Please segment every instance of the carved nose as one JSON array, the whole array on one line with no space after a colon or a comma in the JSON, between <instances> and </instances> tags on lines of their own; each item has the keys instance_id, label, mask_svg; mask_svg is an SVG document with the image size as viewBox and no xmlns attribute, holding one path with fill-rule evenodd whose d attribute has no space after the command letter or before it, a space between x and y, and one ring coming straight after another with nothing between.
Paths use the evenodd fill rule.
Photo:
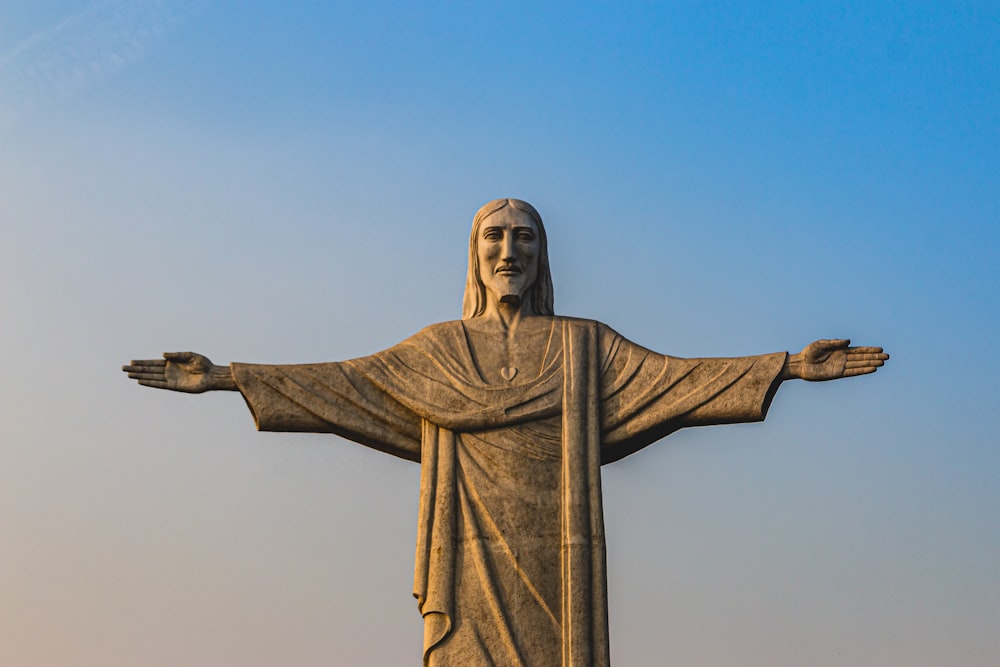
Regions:
<instances>
[{"instance_id":1,"label":"carved nose","mask_svg":"<svg viewBox=\"0 0 1000 667\"><path fill-rule=\"evenodd\" d=\"M501 252L501 259L506 262L511 263L517 260L514 250L514 246L513 239L508 235L503 242Z\"/></svg>"}]
</instances>

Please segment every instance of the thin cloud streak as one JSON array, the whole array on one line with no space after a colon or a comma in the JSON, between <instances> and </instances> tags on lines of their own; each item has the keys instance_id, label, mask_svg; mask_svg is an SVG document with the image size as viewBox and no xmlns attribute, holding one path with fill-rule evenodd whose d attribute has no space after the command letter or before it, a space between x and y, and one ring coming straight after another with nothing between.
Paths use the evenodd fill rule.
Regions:
<instances>
[{"instance_id":1,"label":"thin cloud streak","mask_svg":"<svg viewBox=\"0 0 1000 667\"><path fill-rule=\"evenodd\" d=\"M0 57L0 118L12 123L19 116L37 107L74 93L125 68L143 56L151 46L172 27L196 12L201 2L171 3L158 1L130 2L119 0L94 1L84 8L24 38Z\"/></svg>"}]
</instances>

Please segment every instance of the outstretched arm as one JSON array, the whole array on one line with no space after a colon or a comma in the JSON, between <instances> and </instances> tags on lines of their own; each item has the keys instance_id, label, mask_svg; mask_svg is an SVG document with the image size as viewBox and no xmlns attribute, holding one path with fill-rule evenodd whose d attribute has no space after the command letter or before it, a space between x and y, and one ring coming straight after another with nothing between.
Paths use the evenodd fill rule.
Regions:
<instances>
[{"instance_id":1,"label":"outstretched arm","mask_svg":"<svg viewBox=\"0 0 1000 667\"><path fill-rule=\"evenodd\" d=\"M134 360L128 365L123 366L122 370L127 373L129 378L137 380L140 385L189 393L199 393L215 390L238 391L229 366L216 366L205 356L191 352L168 352L163 354L163 359L143 360Z\"/></svg>"},{"instance_id":2,"label":"outstretched arm","mask_svg":"<svg viewBox=\"0 0 1000 667\"><path fill-rule=\"evenodd\" d=\"M375 358L336 363L280 365L233 364L229 366L216 366L205 356L191 352L164 353L163 359L135 360L121 368L130 378L145 386L189 393L222 390L241 392L253 415L259 431L334 433L381 451L417 462L421 459L421 418L396 400L384 385L383 364Z\"/></svg>"},{"instance_id":3,"label":"outstretched arm","mask_svg":"<svg viewBox=\"0 0 1000 667\"><path fill-rule=\"evenodd\" d=\"M862 347L849 347L850 341L846 339L826 339L816 341L806 346L799 354L789 354L782 370L781 379L804 379L810 381L822 381L872 373L882 366L889 357L881 347L870 346Z\"/></svg>"}]
</instances>

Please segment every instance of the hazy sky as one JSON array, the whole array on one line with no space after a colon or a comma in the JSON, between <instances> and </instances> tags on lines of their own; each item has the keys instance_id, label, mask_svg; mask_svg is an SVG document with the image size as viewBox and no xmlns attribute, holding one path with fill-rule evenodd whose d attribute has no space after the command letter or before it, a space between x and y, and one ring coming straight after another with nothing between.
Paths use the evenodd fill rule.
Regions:
<instances>
[{"instance_id":1,"label":"hazy sky","mask_svg":"<svg viewBox=\"0 0 1000 667\"><path fill-rule=\"evenodd\" d=\"M192 348L217 361L298 362L354 358L388 347L428 324L460 316L469 223L482 202L505 195L531 200L547 220L558 313L603 320L634 341L676 356L737 355L799 349L814 338L841 337L884 346L894 357L877 375L825 384L790 383L781 389L764 424L687 430L604 469L613 661L617 666L993 666L1000 652L1000 360L995 339L1000 319L1000 8L991 2L548 3L32 1L0 4L0 530L0 666L13 667L387 666L418 664L423 629L411 594L419 468L329 435L259 434L238 394L180 395L137 387L118 370L127 360Z\"/></svg>"}]
</instances>

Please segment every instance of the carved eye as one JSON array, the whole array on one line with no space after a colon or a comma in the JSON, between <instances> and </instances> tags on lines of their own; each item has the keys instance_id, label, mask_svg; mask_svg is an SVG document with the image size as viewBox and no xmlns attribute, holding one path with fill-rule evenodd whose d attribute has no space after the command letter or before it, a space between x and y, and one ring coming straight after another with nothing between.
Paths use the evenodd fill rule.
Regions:
<instances>
[{"instance_id":1,"label":"carved eye","mask_svg":"<svg viewBox=\"0 0 1000 667\"><path fill-rule=\"evenodd\" d=\"M492 228L485 231L482 237L487 240L498 240L502 238L502 231Z\"/></svg>"},{"instance_id":2,"label":"carved eye","mask_svg":"<svg viewBox=\"0 0 1000 667\"><path fill-rule=\"evenodd\" d=\"M535 239L535 235L532 231L528 230L520 230L517 235L517 239L523 241L531 241Z\"/></svg>"}]
</instances>

